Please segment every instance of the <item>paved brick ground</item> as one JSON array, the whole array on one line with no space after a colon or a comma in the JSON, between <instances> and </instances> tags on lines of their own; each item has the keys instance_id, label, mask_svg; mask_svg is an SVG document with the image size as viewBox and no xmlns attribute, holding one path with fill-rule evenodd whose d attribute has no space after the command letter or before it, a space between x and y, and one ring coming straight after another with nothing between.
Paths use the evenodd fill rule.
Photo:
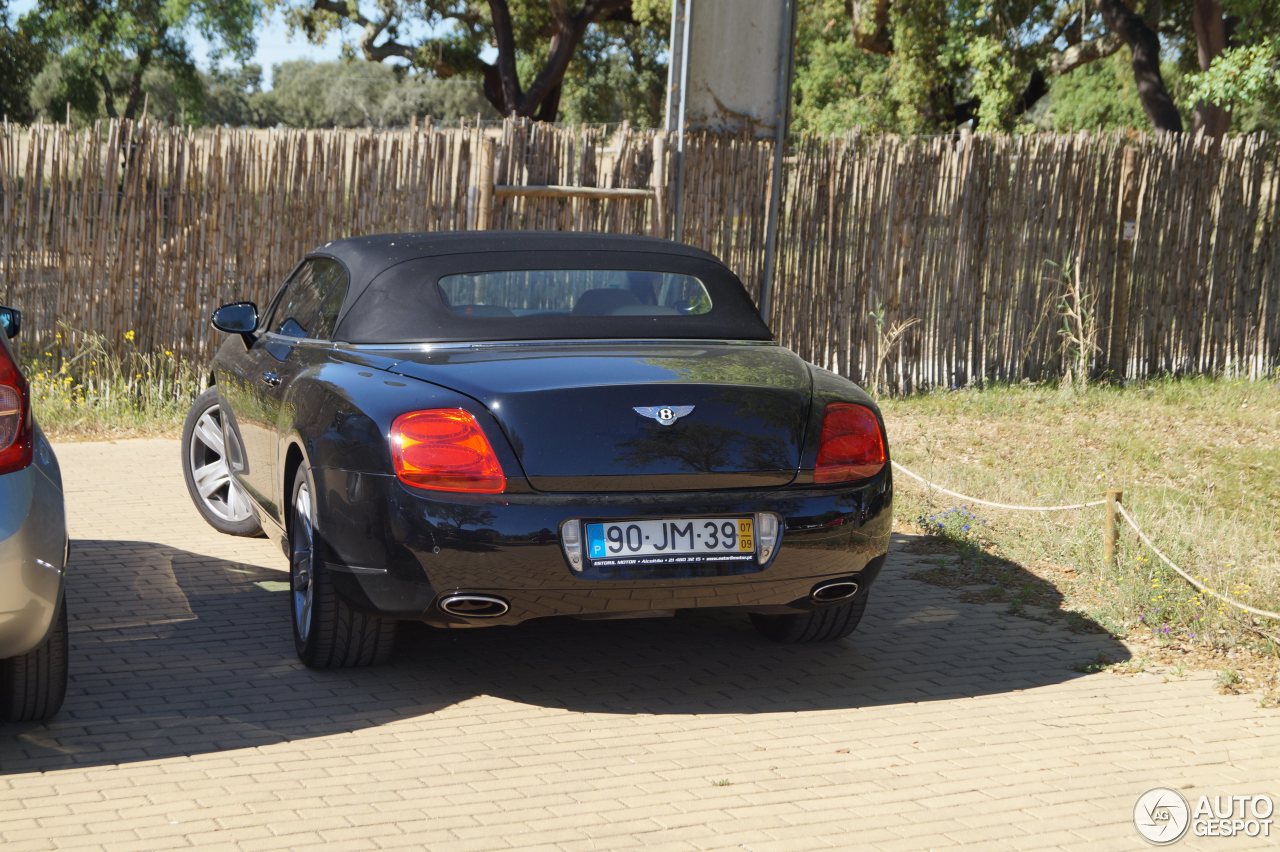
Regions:
<instances>
[{"instance_id":1,"label":"paved brick ground","mask_svg":"<svg viewBox=\"0 0 1280 852\"><path fill-rule=\"evenodd\" d=\"M281 556L263 541L221 537L205 527L187 501L172 440L61 446L72 521L72 690L62 716L46 727L0 727L0 838L6 850L96 846L146 849L222 845L253 849L309 847L554 848L920 848L970 844L986 848L1144 848L1129 820L1136 795L1157 783L1210 794L1280 793L1280 713L1259 709L1253 697L1216 695L1211 672L1171 681L1160 676L1078 675L1071 665L1126 651L1107 637L1081 634L956 600L953 592L908 579L923 557L893 556L855 639L830 647L777 647L763 641L739 618L707 614L655 621L550 623L443 635L416 630L391 666L376 670L315 674L298 665L291 649ZM1243 844L1190 837L1181 846L1223 850Z\"/></svg>"}]
</instances>

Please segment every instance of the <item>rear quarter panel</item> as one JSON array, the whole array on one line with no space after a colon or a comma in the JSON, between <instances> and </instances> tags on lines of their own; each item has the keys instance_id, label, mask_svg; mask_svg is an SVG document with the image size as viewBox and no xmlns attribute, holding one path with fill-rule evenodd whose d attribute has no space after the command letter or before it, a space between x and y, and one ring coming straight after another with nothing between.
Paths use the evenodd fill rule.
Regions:
<instances>
[{"instance_id":1,"label":"rear quarter panel","mask_svg":"<svg viewBox=\"0 0 1280 852\"><path fill-rule=\"evenodd\" d=\"M59 466L50 446L37 427L33 465L22 470L0 476L0 659L27 653L44 641L53 623L62 593L66 563L67 539L64 501Z\"/></svg>"},{"instance_id":2,"label":"rear quarter panel","mask_svg":"<svg viewBox=\"0 0 1280 852\"><path fill-rule=\"evenodd\" d=\"M389 522L387 493L400 491L392 465L389 437L392 423L399 415L420 409L457 407L471 412L485 430L508 477L510 491L529 491L517 459L498 425L482 404L464 395L427 382L390 373L380 369L394 362L376 356L330 350L330 354L297 375L280 412L278 479L281 506L287 506L298 459L306 461L316 482L315 505L320 528L324 533L320 557L344 564L359 564L388 556L369 552L397 546L382 535ZM340 508L358 504L364 510L357 515ZM283 528L286 518L277 519Z\"/></svg>"}]
</instances>

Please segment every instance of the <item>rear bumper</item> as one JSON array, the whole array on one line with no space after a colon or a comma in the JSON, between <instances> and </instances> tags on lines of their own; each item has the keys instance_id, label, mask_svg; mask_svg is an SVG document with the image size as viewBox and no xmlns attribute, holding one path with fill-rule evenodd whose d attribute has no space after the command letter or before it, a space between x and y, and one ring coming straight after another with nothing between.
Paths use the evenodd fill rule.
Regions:
<instances>
[{"instance_id":1,"label":"rear bumper","mask_svg":"<svg viewBox=\"0 0 1280 852\"><path fill-rule=\"evenodd\" d=\"M405 488L393 477L326 469L313 471L317 481L318 556L330 567L341 595L356 607L394 617L453 627L511 624L552 615L607 616L698 608L739 608L755 611L801 610L814 606L808 595L819 581L853 577L864 590L875 579L888 547L891 524L892 485L889 471L856 487L647 494L512 494L491 496L439 495ZM783 518L783 530L776 553L767 564L721 576L698 576L707 569L692 568L684 576L668 571L652 578L594 579L571 570L557 534L564 520L744 515L771 510ZM499 617L466 620L440 610L441 598L459 592L500 596L511 608Z\"/></svg>"},{"instance_id":2,"label":"rear bumper","mask_svg":"<svg viewBox=\"0 0 1280 852\"><path fill-rule=\"evenodd\" d=\"M37 436L36 462L23 470L0 476L0 660L28 653L44 641L55 620L62 594L68 547L62 487L56 462L43 437Z\"/></svg>"}]
</instances>

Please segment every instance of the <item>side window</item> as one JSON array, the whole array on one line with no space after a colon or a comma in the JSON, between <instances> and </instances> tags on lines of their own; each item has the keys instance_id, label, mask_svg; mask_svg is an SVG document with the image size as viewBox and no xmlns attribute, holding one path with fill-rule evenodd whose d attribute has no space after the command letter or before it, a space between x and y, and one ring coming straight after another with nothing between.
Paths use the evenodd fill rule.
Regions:
<instances>
[{"instance_id":1,"label":"side window","mask_svg":"<svg viewBox=\"0 0 1280 852\"><path fill-rule=\"evenodd\" d=\"M288 283L286 292L272 318L270 330L276 334L292 338L327 339L332 335L341 306L347 292L347 275L342 266L334 261L322 258L307 261Z\"/></svg>"},{"instance_id":2,"label":"side window","mask_svg":"<svg viewBox=\"0 0 1280 852\"><path fill-rule=\"evenodd\" d=\"M274 318L279 314L286 299L292 279L288 279L279 289L268 305L266 312L260 315L258 329L259 333L269 332L274 326Z\"/></svg>"},{"instance_id":3,"label":"side window","mask_svg":"<svg viewBox=\"0 0 1280 852\"><path fill-rule=\"evenodd\" d=\"M320 298L320 322L313 337L326 340L332 337L342 305L346 297L349 284L347 272L342 265L335 261L327 259L317 259L314 264L314 282Z\"/></svg>"}]
</instances>

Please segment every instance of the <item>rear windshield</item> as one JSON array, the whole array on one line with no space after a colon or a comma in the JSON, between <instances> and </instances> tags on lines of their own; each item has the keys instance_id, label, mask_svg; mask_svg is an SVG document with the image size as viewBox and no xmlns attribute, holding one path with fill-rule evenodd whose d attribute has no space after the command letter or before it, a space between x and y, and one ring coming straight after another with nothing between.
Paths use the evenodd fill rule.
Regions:
<instances>
[{"instance_id":1,"label":"rear windshield","mask_svg":"<svg viewBox=\"0 0 1280 852\"><path fill-rule=\"evenodd\" d=\"M595 316L689 316L707 314L713 304L705 285L692 275L641 270L577 270L539 269L455 274L443 277L436 283L444 303L453 315L466 316L544 318L549 315Z\"/></svg>"},{"instance_id":2,"label":"rear windshield","mask_svg":"<svg viewBox=\"0 0 1280 852\"><path fill-rule=\"evenodd\" d=\"M393 265L374 277L345 312L334 339L359 344L565 339L697 339L772 340L742 283L726 267L710 259L645 252L528 251L474 253L413 259Z\"/></svg>"}]
</instances>

